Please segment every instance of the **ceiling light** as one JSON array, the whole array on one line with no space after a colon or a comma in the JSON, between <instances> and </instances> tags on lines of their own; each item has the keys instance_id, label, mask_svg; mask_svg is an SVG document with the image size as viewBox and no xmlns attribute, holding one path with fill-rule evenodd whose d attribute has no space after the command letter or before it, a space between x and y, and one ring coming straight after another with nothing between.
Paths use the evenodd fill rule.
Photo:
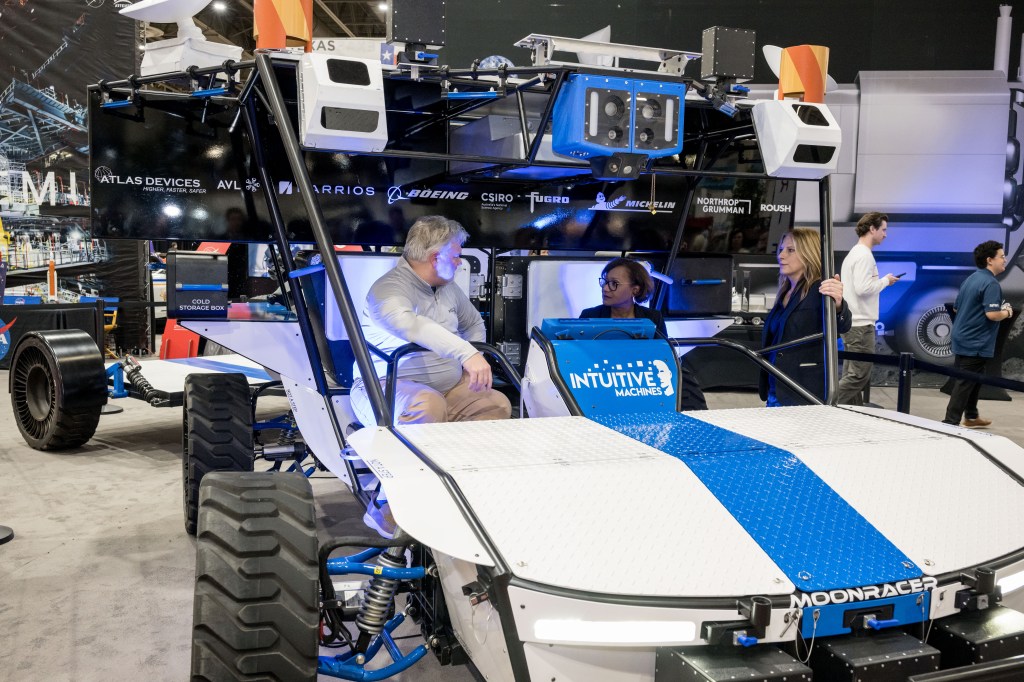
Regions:
<instances>
[{"instance_id":1,"label":"ceiling light","mask_svg":"<svg viewBox=\"0 0 1024 682\"><path fill-rule=\"evenodd\" d=\"M378 5L378 9L382 11L386 11L388 8L388 4L385 2L380 2Z\"/></svg>"},{"instance_id":2,"label":"ceiling light","mask_svg":"<svg viewBox=\"0 0 1024 682\"><path fill-rule=\"evenodd\" d=\"M227 3L222 0L217 0L212 3L212 7L215 11L222 12L227 10Z\"/></svg>"}]
</instances>

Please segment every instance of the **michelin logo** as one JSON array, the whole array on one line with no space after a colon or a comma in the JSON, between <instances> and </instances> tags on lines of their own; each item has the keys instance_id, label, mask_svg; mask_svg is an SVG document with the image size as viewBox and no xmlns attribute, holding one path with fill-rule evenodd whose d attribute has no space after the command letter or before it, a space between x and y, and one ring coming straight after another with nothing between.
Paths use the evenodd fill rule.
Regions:
<instances>
[{"instance_id":1,"label":"michelin logo","mask_svg":"<svg viewBox=\"0 0 1024 682\"><path fill-rule=\"evenodd\" d=\"M569 374L571 389L589 388L594 389L602 388L613 389L616 397L660 396L670 397L675 394L674 374L665 361L656 359L648 362L641 360L634 362L612 364L607 361L595 363L591 369L580 373L574 372Z\"/></svg>"}]
</instances>

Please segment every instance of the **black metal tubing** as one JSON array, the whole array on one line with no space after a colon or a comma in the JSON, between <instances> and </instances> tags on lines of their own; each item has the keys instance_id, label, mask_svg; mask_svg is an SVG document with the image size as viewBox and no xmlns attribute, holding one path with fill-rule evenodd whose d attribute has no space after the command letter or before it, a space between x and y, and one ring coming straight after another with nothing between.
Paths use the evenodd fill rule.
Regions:
<instances>
[{"instance_id":1,"label":"black metal tubing","mask_svg":"<svg viewBox=\"0 0 1024 682\"><path fill-rule=\"evenodd\" d=\"M250 99L244 106L243 117L253 153L254 164L265 192L263 192L273 227L278 248L287 271L293 271L295 267L290 248L287 232L277 199L272 178L267 167L263 146L256 119L255 101ZM315 340L316 336L304 295L299 286L289 287L300 329L308 352L314 379L318 392L326 396L328 392L328 382L324 371L322 358ZM332 418L336 432L343 433L339 424Z\"/></svg>"},{"instance_id":2,"label":"black metal tubing","mask_svg":"<svg viewBox=\"0 0 1024 682\"><path fill-rule=\"evenodd\" d=\"M108 91L113 88L120 87L129 87L136 90L139 85L151 84L186 78L190 79L204 75L213 75L220 72L226 72L230 75L240 70L251 69L256 66L256 62L251 60L238 62L229 60L223 64L215 66L200 68L194 68L189 72L181 72L165 73L148 76L131 76L126 79L108 82L102 81L98 84L101 90Z\"/></svg>"},{"instance_id":3,"label":"black metal tubing","mask_svg":"<svg viewBox=\"0 0 1024 682\"><path fill-rule=\"evenodd\" d=\"M543 353L550 377L565 402L571 416L584 416L583 412L571 391L561 375L554 358L555 353L553 346L550 341L538 327L534 326L530 335L530 339L539 345Z\"/></svg>"},{"instance_id":4,"label":"black metal tubing","mask_svg":"<svg viewBox=\"0 0 1024 682\"><path fill-rule=\"evenodd\" d=\"M800 385L757 353L736 342L725 339L713 338L677 338L669 341L675 347L706 346L719 346L735 350L745 356L756 364L763 370L770 373L811 404L820 405L824 404L820 399L810 393ZM805 342L809 337L805 337L794 342L784 344L780 347L787 347Z\"/></svg>"},{"instance_id":5,"label":"black metal tubing","mask_svg":"<svg viewBox=\"0 0 1024 682\"><path fill-rule=\"evenodd\" d=\"M556 98L567 76L567 72L563 70L558 72L554 84L552 85L551 94L538 124L537 133L530 147L526 160L528 165L537 165L536 158L547 126L551 119Z\"/></svg>"},{"instance_id":6,"label":"black metal tubing","mask_svg":"<svg viewBox=\"0 0 1024 682\"><path fill-rule=\"evenodd\" d=\"M326 276L336 299L360 374L367 377L375 375L360 324L354 312L355 308L336 257L331 239L318 204L297 140L274 69L274 65L268 53L260 51L256 57L256 64L267 95L291 170L309 219L314 238L321 253ZM392 424L392 417L378 382L365 382L369 400L379 427ZM273 188L268 188L267 195Z\"/></svg>"},{"instance_id":7,"label":"black metal tubing","mask_svg":"<svg viewBox=\"0 0 1024 682\"><path fill-rule=\"evenodd\" d=\"M758 355L765 356L773 352L784 350L801 345L820 340L825 336L819 332L790 341L766 347L754 352Z\"/></svg>"},{"instance_id":8,"label":"black metal tubing","mask_svg":"<svg viewBox=\"0 0 1024 682\"><path fill-rule=\"evenodd\" d=\"M836 405L836 386L838 382L838 371L836 309L836 301L830 296L825 296L823 311L824 346L823 350L825 377L825 402L830 405ZM822 280L831 279L835 273L835 268L832 233L832 216L830 175L819 180L819 201L820 219Z\"/></svg>"},{"instance_id":9,"label":"black metal tubing","mask_svg":"<svg viewBox=\"0 0 1024 682\"><path fill-rule=\"evenodd\" d=\"M412 352L431 351L415 343L407 343L394 350L389 356L371 344L366 344L377 354L388 361L385 394L385 400L392 414L394 414L395 400L397 385L398 363L402 357ZM521 392L522 378L501 351L492 345L482 342L470 342L474 347L484 355L493 357L516 389Z\"/></svg>"}]
</instances>

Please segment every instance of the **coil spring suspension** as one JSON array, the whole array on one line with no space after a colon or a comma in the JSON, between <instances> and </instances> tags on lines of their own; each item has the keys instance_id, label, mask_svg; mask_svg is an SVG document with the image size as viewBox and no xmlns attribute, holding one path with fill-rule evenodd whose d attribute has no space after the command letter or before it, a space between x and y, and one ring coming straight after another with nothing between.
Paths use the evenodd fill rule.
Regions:
<instances>
[{"instance_id":1,"label":"coil spring suspension","mask_svg":"<svg viewBox=\"0 0 1024 682\"><path fill-rule=\"evenodd\" d=\"M286 428L282 429L277 442L278 445L293 445L296 440L297 431L295 419L293 414L289 414L287 419L289 426Z\"/></svg>"},{"instance_id":2,"label":"coil spring suspension","mask_svg":"<svg viewBox=\"0 0 1024 682\"><path fill-rule=\"evenodd\" d=\"M399 581L375 575L370 581L356 617L356 623L360 631L357 647L357 653L365 653L372 639L381 633L387 620L390 607L396 593ZM405 559L405 547L393 547L378 556L377 561L378 565L393 568L404 568L406 564Z\"/></svg>"},{"instance_id":3,"label":"coil spring suspension","mask_svg":"<svg viewBox=\"0 0 1024 682\"><path fill-rule=\"evenodd\" d=\"M154 404L161 400L156 390L142 374L140 364L130 355L126 355L120 364L124 370L126 376L133 386L143 397L148 402Z\"/></svg>"}]
</instances>

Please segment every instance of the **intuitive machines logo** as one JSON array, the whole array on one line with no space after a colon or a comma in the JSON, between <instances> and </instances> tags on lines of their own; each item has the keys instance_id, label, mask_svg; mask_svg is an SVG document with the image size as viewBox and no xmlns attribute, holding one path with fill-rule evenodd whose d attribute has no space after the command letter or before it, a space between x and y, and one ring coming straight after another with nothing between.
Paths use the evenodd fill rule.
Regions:
<instances>
[{"instance_id":1,"label":"intuitive machines logo","mask_svg":"<svg viewBox=\"0 0 1024 682\"><path fill-rule=\"evenodd\" d=\"M569 372L569 380L572 390L584 388L591 389L613 389L615 397L662 396L671 397L675 392L673 372L664 360L655 359L613 364L606 360L602 363L594 363L591 368L582 372Z\"/></svg>"}]
</instances>

